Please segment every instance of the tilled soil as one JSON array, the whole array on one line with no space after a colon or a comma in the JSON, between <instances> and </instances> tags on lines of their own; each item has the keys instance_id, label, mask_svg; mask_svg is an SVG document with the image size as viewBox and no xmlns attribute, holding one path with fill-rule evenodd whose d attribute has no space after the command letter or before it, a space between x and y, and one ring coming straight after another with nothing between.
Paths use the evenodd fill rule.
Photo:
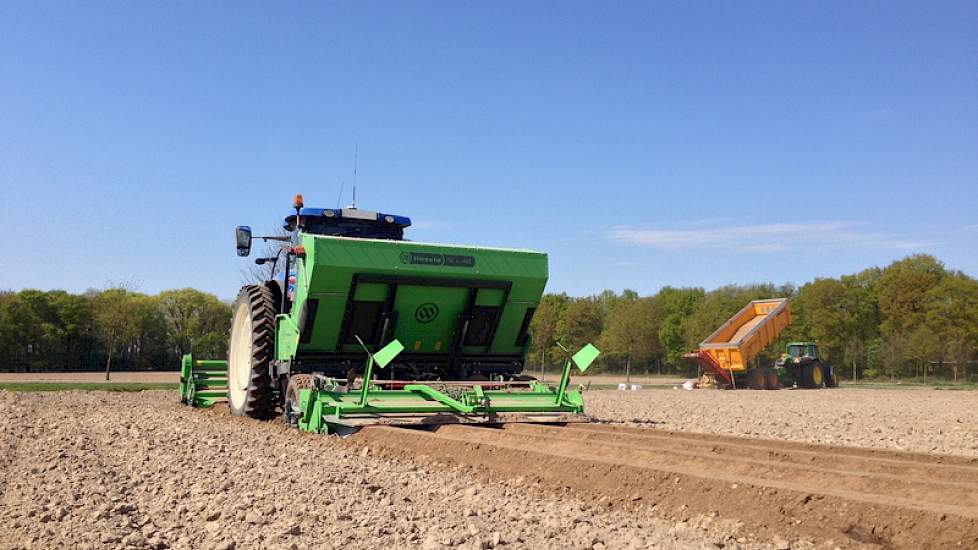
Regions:
<instances>
[{"instance_id":1,"label":"tilled soil","mask_svg":"<svg viewBox=\"0 0 978 550\"><path fill-rule=\"evenodd\" d=\"M714 513L683 512L686 517L666 519L656 513L655 505L638 499L602 498L570 489L578 472L565 470L566 488L517 471L499 473L420 453L396 457L357 435L347 440L296 432L276 423L229 417L223 406L205 412L178 405L175 391L123 394L96 392L36 393L0 393L0 548L427 548L708 548L835 547L831 540L781 540ZM469 452L468 446L457 446L459 456Z\"/></svg>"},{"instance_id":2,"label":"tilled soil","mask_svg":"<svg viewBox=\"0 0 978 550\"><path fill-rule=\"evenodd\" d=\"M120 371L111 373L110 380L106 381L104 372L55 372L33 373L18 373L0 372L0 382L54 382L79 383L179 383L180 371Z\"/></svg>"},{"instance_id":3,"label":"tilled soil","mask_svg":"<svg viewBox=\"0 0 978 550\"><path fill-rule=\"evenodd\" d=\"M746 522L757 533L773 537L834 537L846 544L874 544L886 548L978 548L978 459L859 449L591 424L572 424L562 427L510 423L501 429L459 425L444 426L431 433L381 427L361 430L358 440L407 457L423 453L500 473L520 472L553 487L573 486L577 492L616 506L650 502L662 514L678 517L694 513L720 514Z\"/></svg>"},{"instance_id":4,"label":"tilled soil","mask_svg":"<svg viewBox=\"0 0 978 550\"><path fill-rule=\"evenodd\" d=\"M586 395L587 413L600 421L691 432L760 437L803 442L970 456L978 456L978 392L921 389L877 390L843 388L828 390L731 391L709 390L590 391Z\"/></svg>"},{"instance_id":5,"label":"tilled soil","mask_svg":"<svg viewBox=\"0 0 978 550\"><path fill-rule=\"evenodd\" d=\"M0 394L0 548L376 548L380 547L545 548L977 548L978 544L978 458L839 447L737 437L687 433L651 428L667 414L713 420L766 419L780 412L795 414L805 405L835 399L842 416L851 397L888 420L906 412L970 419L969 394L935 391L948 399L940 408L915 392L889 392L904 400L874 401L876 391L828 392L588 392L589 409L607 423L556 426L512 424L502 429L446 425L433 432L372 426L347 439L296 432L277 423L230 417L224 404L205 411L179 405L174 391L121 394L90 392ZM854 414L855 426L841 432L856 439L859 429L891 425ZM884 432L868 429L861 436L871 439ZM691 430L699 426L672 420ZM617 418L608 410L627 411Z\"/></svg>"}]
</instances>

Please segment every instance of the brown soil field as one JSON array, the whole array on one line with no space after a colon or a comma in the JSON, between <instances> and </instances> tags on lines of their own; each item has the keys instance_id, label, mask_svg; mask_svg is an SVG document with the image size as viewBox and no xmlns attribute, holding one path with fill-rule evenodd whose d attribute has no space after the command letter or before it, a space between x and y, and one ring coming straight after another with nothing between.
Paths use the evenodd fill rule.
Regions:
<instances>
[{"instance_id":1,"label":"brown soil field","mask_svg":"<svg viewBox=\"0 0 978 550\"><path fill-rule=\"evenodd\" d=\"M540 483L517 475L485 477L471 468L424 456L396 460L363 445L363 440L300 433L277 423L230 417L224 407L207 410L191 409L176 403L176 391L149 391L120 394L102 392L0 393L0 548L428 548L675 548L771 548L738 522L712 516L690 516L683 521L659 518L642 509L623 511L570 492L551 493Z\"/></svg>"},{"instance_id":2,"label":"brown soil field","mask_svg":"<svg viewBox=\"0 0 978 550\"><path fill-rule=\"evenodd\" d=\"M106 382L104 372L74 372L52 373L0 373L0 382L54 382L105 383L179 383L180 373L175 371L162 372L158 371L146 372L137 372L121 371L111 373L110 380Z\"/></svg>"},{"instance_id":3,"label":"brown soil field","mask_svg":"<svg viewBox=\"0 0 978 550\"><path fill-rule=\"evenodd\" d=\"M588 391L589 411L603 423L564 426L509 425L502 429L449 425L434 431L373 427L345 439L297 432L278 423L231 417L224 406L199 411L177 404L175 392L155 391L120 394L102 392L0 393L0 548L98 547L113 548L648 548L978 548L978 458L974 458L976 394L970 392L849 390L750 392L658 390L637 392ZM847 437L847 447L786 441L819 440L804 430L825 431L827 437ZM915 453L859 447L924 448L931 446L963 456ZM931 418L964 427L960 438L949 425L937 436L927 434ZM810 417L770 425L765 419L793 418L813 408ZM908 423L922 430L905 433Z\"/></svg>"},{"instance_id":4,"label":"brown soil field","mask_svg":"<svg viewBox=\"0 0 978 550\"><path fill-rule=\"evenodd\" d=\"M928 389L848 389L844 388L827 390L729 391L716 390L594 391L586 393L587 412L598 421L693 432L770 438L813 443L978 456L978 392Z\"/></svg>"}]
</instances>

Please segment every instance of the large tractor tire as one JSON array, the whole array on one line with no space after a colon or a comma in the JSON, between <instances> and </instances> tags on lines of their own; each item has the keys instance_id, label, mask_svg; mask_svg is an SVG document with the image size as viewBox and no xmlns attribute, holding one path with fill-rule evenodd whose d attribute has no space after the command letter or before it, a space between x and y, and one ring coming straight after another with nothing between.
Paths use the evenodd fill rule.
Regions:
<instances>
[{"instance_id":1,"label":"large tractor tire","mask_svg":"<svg viewBox=\"0 0 978 550\"><path fill-rule=\"evenodd\" d=\"M814 362L803 365L799 387L803 388L810 389L817 389L822 387L824 383L824 372L821 365L817 362Z\"/></svg>"},{"instance_id":2,"label":"large tractor tire","mask_svg":"<svg viewBox=\"0 0 978 550\"><path fill-rule=\"evenodd\" d=\"M746 375L748 388L754 390L762 390L766 388L766 375L764 369L758 368L748 369Z\"/></svg>"},{"instance_id":3,"label":"large tractor tire","mask_svg":"<svg viewBox=\"0 0 978 550\"><path fill-rule=\"evenodd\" d=\"M274 353L275 319L278 309L275 290L268 284L246 285L242 288L233 306L233 313L228 353L228 397L231 414L266 419L274 415L274 395L269 369Z\"/></svg>"},{"instance_id":4,"label":"large tractor tire","mask_svg":"<svg viewBox=\"0 0 978 550\"><path fill-rule=\"evenodd\" d=\"M781 388L779 378L777 372L774 368L765 368L765 388L769 390L777 390Z\"/></svg>"}]
</instances>

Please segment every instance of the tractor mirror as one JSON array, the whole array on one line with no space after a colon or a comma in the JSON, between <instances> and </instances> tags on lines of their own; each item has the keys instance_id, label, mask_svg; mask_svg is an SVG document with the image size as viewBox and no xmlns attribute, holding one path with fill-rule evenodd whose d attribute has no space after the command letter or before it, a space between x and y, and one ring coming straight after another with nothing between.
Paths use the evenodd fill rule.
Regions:
<instances>
[{"instance_id":1,"label":"tractor mirror","mask_svg":"<svg viewBox=\"0 0 978 550\"><path fill-rule=\"evenodd\" d=\"M251 228L248 226L238 226L235 231L236 237L236 241L237 255L243 257L248 256L250 253L252 238Z\"/></svg>"}]
</instances>

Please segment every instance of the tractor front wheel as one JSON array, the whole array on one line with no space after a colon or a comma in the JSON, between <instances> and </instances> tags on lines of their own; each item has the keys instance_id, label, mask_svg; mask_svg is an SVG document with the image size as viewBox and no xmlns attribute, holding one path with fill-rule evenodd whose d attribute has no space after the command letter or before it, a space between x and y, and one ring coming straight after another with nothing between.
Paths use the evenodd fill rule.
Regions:
<instances>
[{"instance_id":1,"label":"tractor front wheel","mask_svg":"<svg viewBox=\"0 0 978 550\"><path fill-rule=\"evenodd\" d=\"M257 285L248 285L242 288L233 306L233 313L228 352L228 399L232 415L264 419L273 415L274 410L272 382L269 373L269 366L273 358L275 328L274 324L277 306L273 289L267 284Z\"/></svg>"}]
</instances>

